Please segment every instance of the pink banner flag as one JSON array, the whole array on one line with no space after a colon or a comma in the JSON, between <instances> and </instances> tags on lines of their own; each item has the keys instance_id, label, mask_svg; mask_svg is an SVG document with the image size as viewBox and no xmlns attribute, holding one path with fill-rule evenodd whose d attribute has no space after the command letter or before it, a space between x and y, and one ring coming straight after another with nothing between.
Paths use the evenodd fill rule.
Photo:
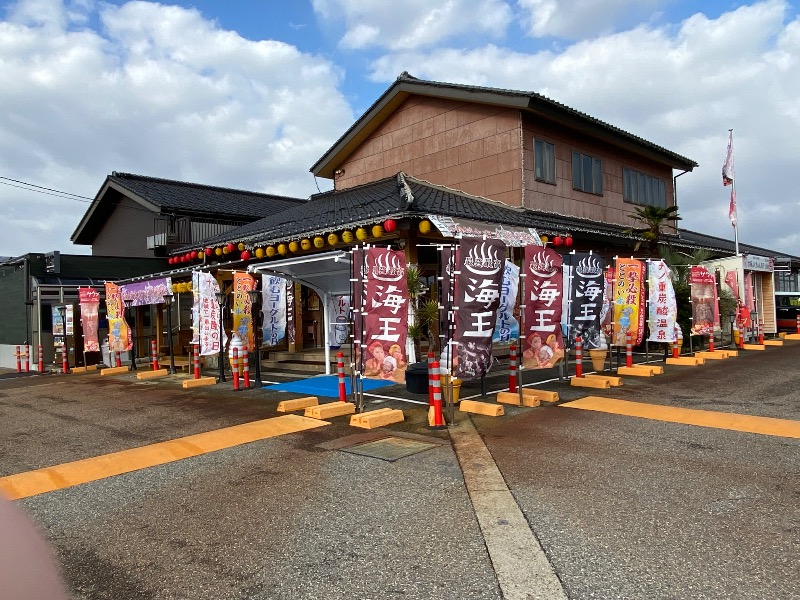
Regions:
<instances>
[{"instance_id":1,"label":"pink banner flag","mask_svg":"<svg viewBox=\"0 0 800 600\"><path fill-rule=\"evenodd\" d=\"M734 299L739 300L739 292L737 272L734 270L732 270L727 272L724 279L727 286L731 289Z\"/></svg>"},{"instance_id":2,"label":"pink banner flag","mask_svg":"<svg viewBox=\"0 0 800 600\"><path fill-rule=\"evenodd\" d=\"M386 248L371 248L367 251L365 266L367 270L365 287L366 297L366 314L364 320L364 351L362 355L364 377L404 382L407 363L405 352L408 324L408 291L406 277L406 264L404 251Z\"/></svg>"},{"instance_id":3,"label":"pink banner flag","mask_svg":"<svg viewBox=\"0 0 800 600\"><path fill-rule=\"evenodd\" d=\"M84 348L86 352L98 352L101 350L98 337L98 313L100 297L100 293L92 288L82 288L78 287L81 317L81 322L83 333Z\"/></svg>"},{"instance_id":4,"label":"pink banner flag","mask_svg":"<svg viewBox=\"0 0 800 600\"><path fill-rule=\"evenodd\" d=\"M716 308L716 281L714 277L706 268L699 266L691 266L689 283L691 288L692 318L691 335L713 336L715 316L719 312Z\"/></svg>"},{"instance_id":5,"label":"pink banner flag","mask_svg":"<svg viewBox=\"0 0 800 600\"><path fill-rule=\"evenodd\" d=\"M564 347L561 326L563 291L563 257L553 249L534 245L527 245L525 251L523 267L526 273L524 327L522 346L522 365L526 368L543 368L555 366L564 356Z\"/></svg>"},{"instance_id":6,"label":"pink banner flag","mask_svg":"<svg viewBox=\"0 0 800 600\"><path fill-rule=\"evenodd\" d=\"M729 138L724 163L722 169L722 178L723 186L731 185L734 181L734 154L733 147L732 130L729 130Z\"/></svg>"}]
</instances>

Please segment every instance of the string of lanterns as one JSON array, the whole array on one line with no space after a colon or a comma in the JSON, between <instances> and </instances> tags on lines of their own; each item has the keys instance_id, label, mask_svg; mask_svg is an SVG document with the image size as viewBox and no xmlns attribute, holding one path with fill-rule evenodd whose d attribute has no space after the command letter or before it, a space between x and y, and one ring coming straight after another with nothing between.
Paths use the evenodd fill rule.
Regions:
<instances>
[{"instance_id":1,"label":"string of lanterns","mask_svg":"<svg viewBox=\"0 0 800 600\"><path fill-rule=\"evenodd\" d=\"M311 238L303 238L299 241L293 240L287 243L281 243L264 247L257 247L253 250L248 249L242 241L237 244L231 242L214 248L208 247L203 249L169 257L168 264L172 265L183 264L195 261L202 261L209 257L225 257L237 251L240 259L246 261L254 258L261 259L265 257L271 258L277 255L283 256L300 251L307 251L313 248L320 249L325 248L326 242L330 246L335 246L341 241L348 244L352 243L356 240L365 241L371 238L379 239L386 233L391 233L397 230L397 222L392 219L385 219L382 224L375 224L370 227L361 226L353 230L343 230L340 235L333 231L325 237L318 235Z\"/></svg>"},{"instance_id":2,"label":"string of lanterns","mask_svg":"<svg viewBox=\"0 0 800 600\"><path fill-rule=\"evenodd\" d=\"M547 245L548 243L552 243L552 245L557 247L560 246L570 247L574 244L572 234L567 234L564 236L559 235L561 234L557 234L551 239L545 235L539 237L543 245Z\"/></svg>"},{"instance_id":3,"label":"string of lanterns","mask_svg":"<svg viewBox=\"0 0 800 600\"><path fill-rule=\"evenodd\" d=\"M363 242L371 238L378 239L397 230L397 222L393 219L386 219L381 223L344 230L340 233L332 232L326 236L318 235L290 241L264 247L259 246L252 250L247 248L243 241L236 244L232 242L216 247L208 247L168 258L168 263L172 265L188 263L194 261L205 261L207 257L227 257L238 250L240 260L247 261L253 258L259 259L283 256L301 251L308 251L313 248L322 249L325 245L334 246L340 243L350 244L356 241ZM549 243L556 247L564 246L570 248L573 244L573 236L568 233L563 235L558 233L551 238L546 235L540 236L541 241L545 246ZM428 234L433 228L430 219L421 219L418 224L419 233Z\"/></svg>"}]
</instances>

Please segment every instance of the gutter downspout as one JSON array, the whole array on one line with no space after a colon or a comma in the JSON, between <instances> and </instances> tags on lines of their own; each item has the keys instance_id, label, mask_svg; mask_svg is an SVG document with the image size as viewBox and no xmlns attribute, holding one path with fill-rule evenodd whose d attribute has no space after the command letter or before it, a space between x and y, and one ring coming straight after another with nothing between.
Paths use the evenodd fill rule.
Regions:
<instances>
[{"instance_id":1,"label":"gutter downspout","mask_svg":"<svg viewBox=\"0 0 800 600\"><path fill-rule=\"evenodd\" d=\"M674 204L677 208L678 205L677 186L677 178L691 171L685 170L677 175L673 176L673 196ZM676 223L676 233L678 228Z\"/></svg>"}]
</instances>

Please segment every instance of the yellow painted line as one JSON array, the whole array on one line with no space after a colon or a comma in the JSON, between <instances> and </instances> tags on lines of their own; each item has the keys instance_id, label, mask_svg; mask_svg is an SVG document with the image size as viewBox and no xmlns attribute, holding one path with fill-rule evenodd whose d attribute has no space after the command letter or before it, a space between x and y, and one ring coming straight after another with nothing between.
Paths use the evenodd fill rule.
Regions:
<instances>
[{"instance_id":1,"label":"yellow painted line","mask_svg":"<svg viewBox=\"0 0 800 600\"><path fill-rule=\"evenodd\" d=\"M285 415L193 435L36 470L7 476L0 478L0 491L13 500L53 491L195 456L251 442L328 425L327 422L296 415Z\"/></svg>"},{"instance_id":2,"label":"yellow painted line","mask_svg":"<svg viewBox=\"0 0 800 600\"><path fill-rule=\"evenodd\" d=\"M560 407L566 407L683 424L783 437L800 438L800 421L757 416L656 405L595 396L589 396L570 402L561 404Z\"/></svg>"}]
</instances>

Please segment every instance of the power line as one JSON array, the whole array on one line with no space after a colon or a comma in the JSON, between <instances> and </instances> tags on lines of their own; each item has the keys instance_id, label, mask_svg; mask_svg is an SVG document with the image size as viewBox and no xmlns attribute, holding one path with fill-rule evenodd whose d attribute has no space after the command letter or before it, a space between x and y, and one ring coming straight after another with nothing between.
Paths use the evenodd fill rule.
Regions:
<instances>
[{"instance_id":1,"label":"power line","mask_svg":"<svg viewBox=\"0 0 800 600\"><path fill-rule=\"evenodd\" d=\"M2 176L0 176L0 179L16 183L22 185L13 185L5 182L0 182L1 183L22 189L35 188L30 191L40 191L40 193L48 193L48 195L58 195L66 197L72 197L78 199L85 199L91 201L94 199L92 198L55 189L37 185L22 181Z\"/></svg>"}]
</instances>

